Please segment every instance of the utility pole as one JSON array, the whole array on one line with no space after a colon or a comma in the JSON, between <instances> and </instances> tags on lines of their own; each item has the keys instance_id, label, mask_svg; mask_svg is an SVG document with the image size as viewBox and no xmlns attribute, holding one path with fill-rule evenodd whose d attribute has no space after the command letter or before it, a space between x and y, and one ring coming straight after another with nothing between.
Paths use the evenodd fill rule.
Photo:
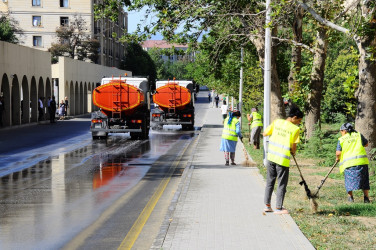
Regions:
<instances>
[{"instance_id":1,"label":"utility pole","mask_svg":"<svg viewBox=\"0 0 376 250\"><path fill-rule=\"evenodd\" d=\"M265 41L265 54L264 77L264 117L263 121L264 131L269 126L270 122L270 109L271 75L271 31L269 26L271 21L271 0L266 0L266 18ZM264 152L264 166L267 166L267 156L268 144L269 140L265 137L263 138Z\"/></svg>"},{"instance_id":2,"label":"utility pole","mask_svg":"<svg viewBox=\"0 0 376 250\"><path fill-rule=\"evenodd\" d=\"M243 56L244 52L242 46L241 51L241 60L240 77L239 94L239 107L238 109L241 113L242 115L242 108L243 104L242 100L243 88L243 60L244 62ZM242 130L242 117L240 117L240 130Z\"/></svg>"}]
</instances>

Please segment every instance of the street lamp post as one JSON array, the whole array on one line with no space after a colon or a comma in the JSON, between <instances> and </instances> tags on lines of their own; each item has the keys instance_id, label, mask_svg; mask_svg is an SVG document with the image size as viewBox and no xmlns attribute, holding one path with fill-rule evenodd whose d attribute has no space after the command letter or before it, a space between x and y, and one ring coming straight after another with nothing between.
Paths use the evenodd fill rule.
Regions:
<instances>
[{"instance_id":1,"label":"street lamp post","mask_svg":"<svg viewBox=\"0 0 376 250\"><path fill-rule=\"evenodd\" d=\"M239 110L242 114L243 101L242 103L243 86L243 55L244 51L243 50L243 46L241 49L241 63L240 74L240 78L239 95ZM240 130L242 130L242 117L240 117Z\"/></svg>"},{"instance_id":2,"label":"street lamp post","mask_svg":"<svg viewBox=\"0 0 376 250\"><path fill-rule=\"evenodd\" d=\"M271 31L269 26L271 21L271 0L266 0L266 18L265 41L265 54L264 77L264 117L263 121L264 131L270 123L270 103L271 81ZM267 137L263 137L264 153L264 166L267 166L267 159L268 141Z\"/></svg>"}]
</instances>

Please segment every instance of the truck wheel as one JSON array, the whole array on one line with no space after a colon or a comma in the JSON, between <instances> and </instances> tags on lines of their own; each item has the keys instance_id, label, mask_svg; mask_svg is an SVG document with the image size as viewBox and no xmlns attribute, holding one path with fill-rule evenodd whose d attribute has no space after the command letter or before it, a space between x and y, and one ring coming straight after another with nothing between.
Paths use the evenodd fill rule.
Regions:
<instances>
[{"instance_id":1,"label":"truck wheel","mask_svg":"<svg viewBox=\"0 0 376 250\"><path fill-rule=\"evenodd\" d=\"M148 139L149 137L149 129L147 125L147 123L145 120L142 125L142 131L140 135L140 139Z\"/></svg>"},{"instance_id":2,"label":"truck wheel","mask_svg":"<svg viewBox=\"0 0 376 250\"><path fill-rule=\"evenodd\" d=\"M138 137L138 133L132 132L130 132L131 139L133 140L137 140L139 136Z\"/></svg>"},{"instance_id":3,"label":"truck wheel","mask_svg":"<svg viewBox=\"0 0 376 250\"><path fill-rule=\"evenodd\" d=\"M188 125L188 130L194 130L194 118L192 121L192 124Z\"/></svg>"}]
</instances>

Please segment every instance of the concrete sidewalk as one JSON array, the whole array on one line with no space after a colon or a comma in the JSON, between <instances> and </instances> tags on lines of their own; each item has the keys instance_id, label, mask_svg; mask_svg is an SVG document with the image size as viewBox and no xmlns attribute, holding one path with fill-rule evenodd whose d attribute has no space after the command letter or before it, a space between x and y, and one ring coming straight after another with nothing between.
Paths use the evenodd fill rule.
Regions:
<instances>
[{"instance_id":1,"label":"concrete sidewalk","mask_svg":"<svg viewBox=\"0 0 376 250\"><path fill-rule=\"evenodd\" d=\"M263 213L264 203L263 204L265 182L256 167L244 167L239 164L246 159L238 141L235 162L240 165L234 166L225 166L224 153L219 151L222 129L222 118L220 109L212 108L206 114L191 166L187 167L183 175L181 186L176 201L171 204L171 213L167 217L159 235L155 240L152 249L268 249L314 249L314 248L295 223L290 215L276 215L272 213ZM272 207L275 207L275 194L273 194Z\"/></svg>"}]
</instances>

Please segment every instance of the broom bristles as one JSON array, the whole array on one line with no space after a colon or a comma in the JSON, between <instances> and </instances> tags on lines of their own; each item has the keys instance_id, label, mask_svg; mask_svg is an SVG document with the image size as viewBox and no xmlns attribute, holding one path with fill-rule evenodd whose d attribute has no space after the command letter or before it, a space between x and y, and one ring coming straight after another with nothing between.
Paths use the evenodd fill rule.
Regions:
<instances>
[{"instance_id":1,"label":"broom bristles","mask_svg":"<svg viewBox=\"0 0 376 250\"><path fill-rule=\"evenodd\" d=\"M248 153L243 143L241 141L242 145L243 152L245 156L245 161L242 162L241 165L249 167L252 166L256 166L256 163L248 159L250 158Z\"/></svg>"},{"instance_id":2,"label":"broom bristles","mask_svg":"<svg viewBox=\"0 0 376 250\"><path fill-rule=\"evenodd\" d=\"M310 200L311 210L314 212L312 213L317 213L318 209L318 204L316 200L316 198L311 198Z\"/></svg>"}]
</instances>

